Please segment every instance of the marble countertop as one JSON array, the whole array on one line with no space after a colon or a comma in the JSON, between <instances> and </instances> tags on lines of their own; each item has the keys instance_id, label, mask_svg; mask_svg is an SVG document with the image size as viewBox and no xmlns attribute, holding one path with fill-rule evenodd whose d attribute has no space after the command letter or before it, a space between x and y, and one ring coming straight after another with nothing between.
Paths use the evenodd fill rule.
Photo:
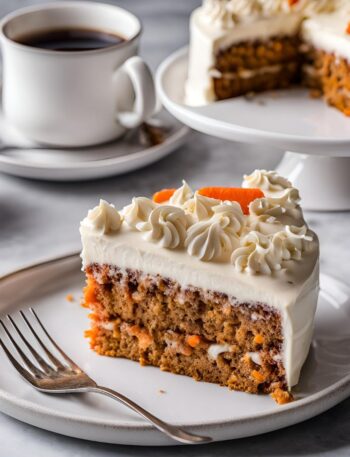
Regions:
<instances>
[{"instance_id":1,"label":"marble countertop","mask_svg":"<svg viewBox=\"0 0 350 457\"><path fill-rule=\"evenodd\" d=\"M78 230L79 222L100 197L112 202L118 207L124 205L134 195L148 194L159 188L177 186L183 177L194 187L205 184L239 185L242 174L257 168L273 168L280 160L282 152L244 146L193 133L187 144L170 156L151 166L124 176L83 183L61 183L39 182L0 175L0 274L43 259L77 250L80 246ZM40 457L61 457L150 456L155 457L179 455L188 456L261 456L278 457L301 456L344 457L350 455L350 398L328 412L304 423L276 432L257 437L197 447L167 448L139 448L92 443L64 437L36 429L0 414L0 457L22 457L24 449L26 455ZM188 42L188 17L191 10L199 4L199 0L118 0L118 4L126 7L140 16L144 26L141 54L145 57L154 69L171 52ZM310 226L319 234L322 248L321 259L322 270L348 282L350 263L349 233L350 229L350 213L310 213L306 215ZM0 0L0 16L20 6L42 2L26 0Z\"/></svg>"}]
</instances>

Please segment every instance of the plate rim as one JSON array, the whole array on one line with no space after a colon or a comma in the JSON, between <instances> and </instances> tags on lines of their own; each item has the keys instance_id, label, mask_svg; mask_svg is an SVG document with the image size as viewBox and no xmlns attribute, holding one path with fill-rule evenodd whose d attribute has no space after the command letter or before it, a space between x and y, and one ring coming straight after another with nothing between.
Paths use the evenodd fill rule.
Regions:
<instances>
[{"instance_id":1,"label":"plate rim","mask_svg":"<svg viewBox=\"0 0 350 457\"><path fill-rule=\"evenodd\" d=\"M173 65L184 59L188 60L189 46L187 45L172 53L161 62L157 69L155 78L157 90L160 95L161 100L164 106L173 116L177 117L175 113L180 112L186 117L191 117L202 124L208 124L214 121L218 123L221 129L231 132L243 134L251 137L255 136L263 140L284 141L310 145L308 146L340 147L345 148L350 146L350 136L336 139L330 139L317 137L313 138L307 136L286 134L277 132L273 132L256 129L235 124L205 116L198 112L198 109L204 106L194 107L173 101L168 95L164 88L163 81L165 74L169 69ZM345 156L349 156L349 153L344 152ZM216 101L215 103L220 103L220 101ZM177 118L181 122L185 122ZM320 151L319 155L322 155Z\"/></svg>"},{"instance_id":2,"label":"plate rim","mask_svg":"<svg viewBox=\"0 0 350 457\"><path fill-rule=\"evenodd\" d=\"M173 146L175 149L177 143L182 141L185 142L191 131L190 127L184 124L179 126L179 129L170 136L162 143L148 147L146 147L142 150L116 157L78 162L71 162L56 164L45 164L38 162L33 163L22 161L18 158L4 155L0 153L0 164L4 163L5 164L15 166L20 166L29 169L54 170L60 171L80 169L88 169L95 168L98 166L107 167L110 165L124 164L130 161L135 161L143 157L152 155L163 151L165 154L172 151ZM28 152L37 150L34 145L32 148L28 148ZM104 145L95 145L96 149ZM41 152L45 150L45 148L40 148ZM60 148L53 148L59 152Z\"/></svg>"},{"instance_id":3,"label":"plate rim","mask_svg":"<svg viewBox=\"0 0 350 457\"><path fill-rule=\"evenodd\" d=\"M322 413L344 400L350 395L350 373L337 382L314 394L286 405L281 405L276 409L268 413L258 413L253 416L237 419L219 420L207 422L183 422L172 421L174 425L184 426L199 430L203 428L220 428L229 426L249 424L253 425L263 420L273 419L275 421L281 418L285 418L292 412L301 411L302 420L291 421L289 425L293 425L307 419ZM68 413L58 412L44 406L35 404L31 401L21 399L14 395L8 393L0 388L0 411L2 408L2 401L7 402L21 409L47 417L62 419L78 424L127 430L142 431L154 431L155 429L152 425L145 423L138 423L132 424L123 422L119 423L109 419L88 419L84 416L76 415L71 415ZM50 265L66 261L77 261L80 256L80 251L75 251L61 256L48 257L46 260L30 263L18 269L13 270L0 276L0 285L8 280L24 273ZM350 290L349 286L343 281L328 274L321 274L321 277L329 277L338 281L345 287ZM324 402L320 408L319 401L323 399L328 399ZM317 406L316 412L312 412L312 407ZM12 415L5 411L5 414ZM282 428L288 425L281 425Z\"/></svg>"}]
</instances>

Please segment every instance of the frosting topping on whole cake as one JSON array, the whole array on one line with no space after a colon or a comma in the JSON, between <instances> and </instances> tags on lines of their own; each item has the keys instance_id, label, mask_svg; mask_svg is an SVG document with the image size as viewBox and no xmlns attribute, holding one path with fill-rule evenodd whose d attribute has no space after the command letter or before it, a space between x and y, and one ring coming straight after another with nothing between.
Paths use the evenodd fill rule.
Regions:
<instances>
[{"instance_id":1,"label":"frosting topping on whole cake","mask_svg":"<svg viewBox=\"0 0 350 457\"><path fill-rule=\"evenodd\" d=\"M302 15L310 15L324 13L331 13L345 5L347 1L341 0L247 0L204 0L201 10L201 15L202 19L213 26L220 27L224 29L235 27L236 24L254 21L260 18L264 18L291 13L298 12Z\"/></svg>"}]
</instances>

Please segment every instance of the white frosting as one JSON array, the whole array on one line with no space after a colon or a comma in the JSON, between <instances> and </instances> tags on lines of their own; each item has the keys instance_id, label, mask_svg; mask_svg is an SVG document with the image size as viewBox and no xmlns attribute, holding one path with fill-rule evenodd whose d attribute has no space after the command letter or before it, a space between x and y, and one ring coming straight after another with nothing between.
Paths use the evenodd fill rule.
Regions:
<instances>
[{"instance_id":1,"label":"white frosting","mask_svg":"<svg viewBox=\"0 0 350 457\"><path fill-rule=\"evenodd\" d=\"M193 192L192 190L187 183L183 179L183 185L175 191L169 201L169 204L182 207L184 203L186 203L193 196Z\"/></svg>"},{"instance_id":2,"label":"white frosting","mask_svg":"<svg viewBox=\"0 0 350 457\"><path fill-rule=\"evenodd\" d=\"M273 196L278 193L286 189L292 188L292 184L285 178L281 176L275 171L258 170L254 170L252 174L248 175L244 175L242 186L244 188L258 188L262 190L267 197Z\"/></svg>"},{"instance_id":3,"label":"white frosting","mask_svg":"<svg viewBox=\"0 0 350 457\"><path fill-rule=\"evenodd\" d=\"M96 231L98 233L105 234L109 234L113 233L118 232L120 228L122 223L122 219L119 213L115 208L114 205L110 204L104 200L101 199L98 206L89 211L86 219L86 223L89 228Z\"/></svg>"},{"instance_id":4,"label":"white frosting","mask_svg":"<svg viewBox=\"0 0 350 457\"><path fill-rule=\"evenodd\" d=\"M144 197L134 197L131 204L123 208L122 212L124 219L130 227L134 228L141 231L143 227L148 220L150 213L155 209L157 205L153 201L148 198Z\"/></svg>"},{"instance_id":5,"label":"white frosting","mask_svg":"<svg viewBox=\"0 0 350 457\"><path fill-rule=\"evenodd\" d=\"M251 212L254 216L269 215L276 217L280 221L286 224L291 224L300 225L304 222L301 209L299 205L300 199L299 191L285 178L278 175L275 171L255 170L250 176L245 175L243 180L242 187L247 188L260 188L263 192L266 198L252 202L250 208Z\"/></svg>"},{"instance_id":6,"label":"white frosting","mask_svg":"<svg viewBox=\"0 0 350 457\"><path fill-rule=\"evenodd\" d=\"M206 197L201 195L197 192L196 192L193 197L185 202L183 206L185 212L193 218L193 221L200 221L209 218L213 215L213 208L221 203L220 200L215 199Z\"/></svg>"},{"instance_id":7,"label":"white frosting","mask_svg":"<svg viewBox=\"0 0 350 457\"><path fill-rule=\"evenodd\" d=\"M329 13L334 12L337 8L342 7L342 0L341 1L337 0L307 0L304 9L304 14L307 16L323 13ZM348 2L348 0L345 0L345 2Z\"/></svg>"},{"instance_id":8,"label":"white frosting","mask_svg":"<svg viewBox=\"0 0 350 457\"><path fill-rule=\"evenodd\" d=\"M240 272L246 272L250 274L266 274L270 275L273 271L278 271L282 269L282 257L278 249L276 249L270 238L256 231L250 232L241 239L241 247L237 249L233 252L231 260L236 269Z\"/></svg>"},{"instance_id":9,"label":"white frosting","mask_svg":"<svg viewBox=\"0 0 350 457\"><path fill-rule=\"evenodd\" d=\"M248 231L254 230L259 232L265 235L270 235L279 231L283 229L283 225L280 219L281 219L284 213L283 208L279 205L272 203L270 199L266 198L259 198L250 203L249 208L249 215L247 223L247 227Z\"/></svg>"},{"instance_id":10,"label":"white frosting","mask_svg":"<svg viewBox=\"0 0 350 457\"><path fill-rule=\"evenodd\" d=\"M157 205L148 199L133 199L133 203L122 210L125 220L119 228L116 222L119 215L112 206L107 206L107 213L114 222L101 225L99 219L100 212L90 211L81 224L80 230L83 244L82 256L84 268L93 263L115 265L123 270L130 269L138 270L151 275L160 275L178 282L183 287L193 287L226 294L233 303L262 303L277 309L281 313L284 337L283 358L288 386L297 384L301 367L307 355L312 334L313 320L318 294L318 238L305 226L301 211L299 224L287 225L282 219L270 197L265 197L262 204L251 203L252 213L245 217L236 201L212 206L212 202L206 202L196 195L183 203L183 207L192 207L187 203L193 198L204 203L205 211L197 208L195 217L186 214L182 207L167 204ZM261 232L253 231L249 225L254 218L266 216L278 218L279 230ZM277 222L265 220L265 225ZM266 186L266 180L262 180L261 186ZM273 175L278 182L282 182L277 176ZM230 261L231 254L234 266ZM274 215L269 215L270 210Z\"/></svg>"},{"instance_id":11,"label":"white frosting","mask_svg":"<svg viewBox=\"0 0 350 457\"><path fill-rule=\"evenodd\" d=\"M213 360L217 360L218 356L222 353L229 352L231 351L231 346L227 344L211 344L208 349L207 351L208 355L209 358Z\"/></svg>"},{"instance_id":12,"label":"white frosting","mask_svg":"<svg viewBox=\"0 0 350 457\"><path fill-rule=\"evenodd\" d=\"M157 243L159 247L173 249L183 245L186 235L186 230L188 223L185 213L182 209L174 206L166 205L168 206L159 206L152 210L150 214L147 222L142 225L141 231L144 232L143 237L145 240Z\"/></svg>"},{"instance_id":13,"label":"white frosting","mask_svg":"<svg viewBox=\"0 0 350 457\"><path fill-rule=\"evenodd\" d=\"M185 242L185 246L189 255L196 257L203 261L224 261L228 259L234 248L238 247L239 243L239 234L243 226L243 214L240 206L237 202L232 202L236 204L223 204L213 207L213 215L208 219L200 221L194 224L189 228Z\"/></svg>"},{"instance_id":14,"label":"white frosting","mask_svg":"<svg viewBox=\"0 0 350 457\"><path fill-rule=\"evenodd\" d=\"M266 234L256 231L249 231L246 235L241 238L241 247L233 251L231 260L237 270L241 272L246 272L249 274L268 274L288 267L288 261L293 260L301 260L303 252L310 252L318 248L318 243L314 239L312 234L305 225L300 227L292 226L284 226L275 221L275 226L281 230L275 232L266 230Z\"/></svg>"},{"instance_id":15,"label":"white frosting","mask_svg":"<svg viewBox=\"0 0 350 457\"><path fill-rule=\"evenodd\" d=\"M255 364L259 365L263 364L261 362L261 358L259 353L257 352L248 352L248 354L250 358Z\"/></svg>"},{"instance_id":16,"label":"white frosting","mask_svg":"<svg viewBox=\"0 0 350 457\"><path fill-rule=\"evenodd\" d=\"M347 28L350 21L350 4L347 2L347 9L329 15L321 14L313 17L304 22L302 28L302 39L316 48L336 55L336 56L350 60L350 34L346 33Z\"/></svg>"}]
</instances>

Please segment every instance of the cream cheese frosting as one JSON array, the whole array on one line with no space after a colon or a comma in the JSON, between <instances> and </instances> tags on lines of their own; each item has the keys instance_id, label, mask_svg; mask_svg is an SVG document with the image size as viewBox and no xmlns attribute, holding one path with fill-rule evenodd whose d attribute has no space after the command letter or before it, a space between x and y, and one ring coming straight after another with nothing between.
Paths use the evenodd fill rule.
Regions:
<instances>
[{"instance_id":1,"label":"cream cheese frosting","mask_svg":"<svg viewBox=\"0 0 350 457\"><path fill-rule=\"evenodd\" d=\"M232 303L263 303L279 310L282 318L284 337L283 359L288 386L297 384L301 367L307 355L312 334L313 320L318 294L318 241L316 236L306 225L297 199L293 200L294 208L297 212L293 216L286 216L285 201L276 202L276 194L293 188L291 184L274 173L259 169L244 179L245 186L259 185L264 193L264 198L254 200L249 206L249 214L244 214L238 202L225 202L188 191L189 187L185 182L174 200L158 204L145 197L134 198L120 213L112 206L101 200L100 205L89 212L81 224L80 230L83 244L82 257L84 268L94 263L115 265L122 269L135 269L151 275L160 275L178 282L182 287L196 287L210 291L217 291L228 295Z\"/></svg>"},{"instance_id":2,"label":"cream cheese frosting","mask_svg":"<svg viewBox=\"0 0 350 457\"><path fill-rule=\"evenodd\" d=\"M338 57L346 59L350 61L350 35L347 31L350 20L350 2L345 2L342 9L332 14L319 14L304 22L302 28L302 37L305 42L316 48L335 55Z\"/></svg>"},{"instance_id":3,"label":"cream cheese frosting","mask_svg":"<svg viewBox=\"0 0 350 457\"><path fill-rule=\"evenodd\" d=\"M114 205L110 204L104 200L101 199L98 206L89 211L86 221L86 224L98 233L103 234L111 234L119 231L122 223L122 219L119 213L115 208Z\"/></svg>"}]
</instances>

